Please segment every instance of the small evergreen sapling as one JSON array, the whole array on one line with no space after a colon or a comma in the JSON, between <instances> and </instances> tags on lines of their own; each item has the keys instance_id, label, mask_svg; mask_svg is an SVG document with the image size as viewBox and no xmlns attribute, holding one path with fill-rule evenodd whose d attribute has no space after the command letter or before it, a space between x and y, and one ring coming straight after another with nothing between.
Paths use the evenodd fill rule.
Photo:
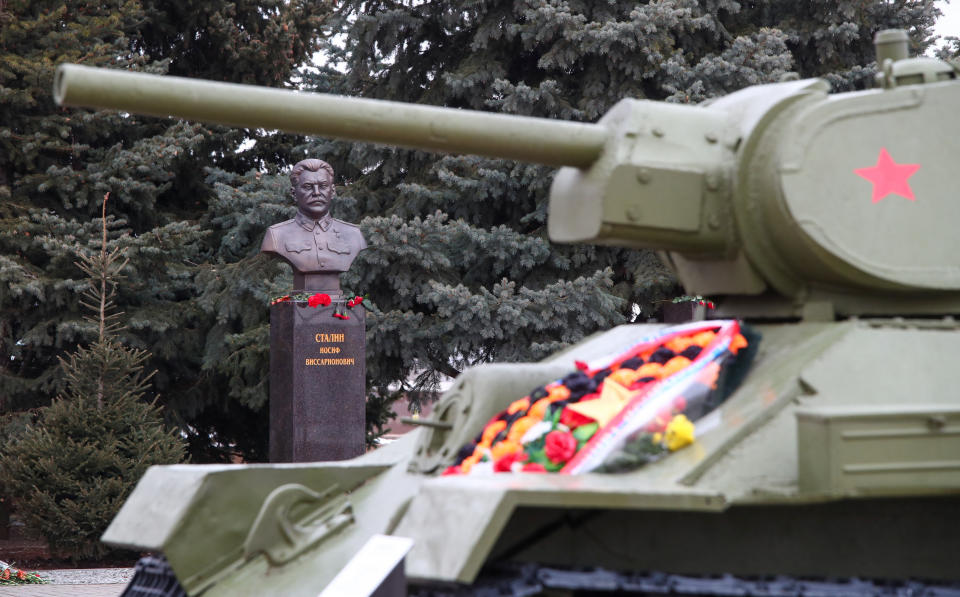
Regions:
<instances>
[{"instance_id":1,"label":"small evergreen sapling","mask_svg":"<svg viewBox=\"0 0 960 597\"><path fill-rule=\"evenodd\" d=\"M144 374L143 366L150 353L127 347L117 341L114 334L122 328L113 300L126 261L121 248L107 249L106 195L104 199L101 250L95 254L80 253L78 265L92 281L80 302L94 313L88 318L98 329L97 341L60 359L65 388L51 406L42 409L36 424L30 426L0 453L0 478L16 502L21 517L48 540L52 552L75 559L103 557L109 550L98 539L149 465L182 461L186 445L180 437L165 429L159 407L142 400L153 374Z\"/></svg>"}]
</instances>

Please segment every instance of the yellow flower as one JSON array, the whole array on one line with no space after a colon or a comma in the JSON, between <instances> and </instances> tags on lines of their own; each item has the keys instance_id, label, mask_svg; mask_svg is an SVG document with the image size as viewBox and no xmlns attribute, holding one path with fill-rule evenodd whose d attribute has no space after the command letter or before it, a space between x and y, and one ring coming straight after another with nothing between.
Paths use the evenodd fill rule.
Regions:
<instances>
[{"instance_id":1,"label":"yellow flower","mask_svg":"<svg viewBox=\"0 0 960 597\"><path fill-rule=\"evenodd\" d=\"M671 419L666 428L664 436L664 441L667 448L671 451L675 451L693 443L695 436L695 426L684 414L678 414Z\"/></svg>"}]
</instances>

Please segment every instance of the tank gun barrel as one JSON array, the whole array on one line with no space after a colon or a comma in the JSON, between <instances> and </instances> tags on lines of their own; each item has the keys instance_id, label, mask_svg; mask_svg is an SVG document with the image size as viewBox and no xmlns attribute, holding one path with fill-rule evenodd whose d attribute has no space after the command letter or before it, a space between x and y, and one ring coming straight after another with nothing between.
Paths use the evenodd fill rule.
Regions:
<instances>
[{"instance_id":1,"label":"tank gun barrel","mask_svg":"<svg viewBox=\"0 0 960 597\"><path fill-rule=\"evenodd\" d=\"M550 191L547 231L552 242L601 244L660 250L689 293L745 297L742 312L753 312L752 297L780 295L779 312L792 317L807 303L827 314L827 306L845 314L906 312L907 296L911 297L910 313L955 313L960 307L960 241L954 231L957 211L947 157L958 154L960 81L953 66L932 58L907 58L903 32L881 33L883 68L880 89L828 96L829 85L821 80L791 80L749 87L698 106L628 98L617 103L595 124L579 123L283 90L61 64L54 80L54 97L61 105L86 106L410 147L439 152L466 153L558 166ZM877 291L900 293L886 302L877 298ZM938 242L917 242L918 230ZM880 243L876 230L886 230Z\"/></svg>"},{"instance_id":2,"label":"tank gun barrel","mask_svg":"<svg viewBox=\"0 0 960 597\"><path fill-rule=\"evenodd\" d=\"M54 83L54 97L58 105L120 110L161 117L170 116L234 126L270 129L342 139L357 140L439 152L475 154L554 166L587 167L595 161L603 148L607 135L606 129L600 125L384 101L148 74L67 64L58 66Z\"/></svg>"}]
</instances>

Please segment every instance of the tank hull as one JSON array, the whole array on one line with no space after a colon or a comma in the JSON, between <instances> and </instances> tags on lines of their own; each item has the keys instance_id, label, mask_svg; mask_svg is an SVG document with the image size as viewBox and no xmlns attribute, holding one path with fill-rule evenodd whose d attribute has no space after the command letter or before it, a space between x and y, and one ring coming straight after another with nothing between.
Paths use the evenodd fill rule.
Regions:
<instances>
[{"instance_id":1,"label":"tank hull","mask_svg":"<svg viewBox=\"0 0 960 597\"><path fill-rule=\"evenodd\" d=\"M217 535L218 521L195 516L213 509L237 519L253 519L252 504L231 499L231 486L215 479L226 471L257 471L258 466L210 470L208 486L165 523L172 531L146 546L133 524L142 517L141 499L156 499L155 486L196 467L154 467L104 536L107 542L163 551L189 595L317 595L376 533L412 538L405 569L414 586L466 586L483 581L492 564L530 564L568 568L598 567L625 572L656 571L671 574L787 575L794 577L854 577L960 582L955 539L960 523L960 398L954 390L960 331L951 319L939 320L891 320L757 325L762 338L748 377L727 401L698 423L696 444L630 473L567 475L501 474L482 477L436 476L446 461L429 452L444 444L441 434L476 434L486 417L452 417L452 429L421 429L357 460L293 467L285 477L261 478L260 493L294 480L318 491L329 490L338 474L338 492L349 505L351 520L307 544L282 564L244 546L242 524L231 538ZM465 372L437 405L436 412L447 412L450 404L500 410L528 390L625 337L647 334L652 325L619 326L534 365L486 365ZM197 537L212 537L205 553L196 553Z\"/></svg>"}]
</instances>

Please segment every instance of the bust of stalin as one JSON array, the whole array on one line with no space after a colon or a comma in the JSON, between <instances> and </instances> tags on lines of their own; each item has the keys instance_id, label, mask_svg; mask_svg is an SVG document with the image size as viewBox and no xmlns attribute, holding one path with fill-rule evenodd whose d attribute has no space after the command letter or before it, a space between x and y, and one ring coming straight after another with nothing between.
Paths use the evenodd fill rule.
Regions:
<instances>
[{"instance_id":1,"label":"bust of stalin","mask_svg":"<svg viewBox=\"0 0 960 597\"><path fill-rule=\"evenodd\" d=\"M282 258L292 266L294 275L294 291L323 291L338 299L341 294L338 274L348 270L358 253L367 246L362 234L357 226L331 217L329 211L336 192L333 185L334 173L330 164L318 159L307 159L297 163L290 174L291 193L297 205L298 212L295 218L271 226L266 232L261 247L261 252Z\"/></svg>"}]
</instances>

